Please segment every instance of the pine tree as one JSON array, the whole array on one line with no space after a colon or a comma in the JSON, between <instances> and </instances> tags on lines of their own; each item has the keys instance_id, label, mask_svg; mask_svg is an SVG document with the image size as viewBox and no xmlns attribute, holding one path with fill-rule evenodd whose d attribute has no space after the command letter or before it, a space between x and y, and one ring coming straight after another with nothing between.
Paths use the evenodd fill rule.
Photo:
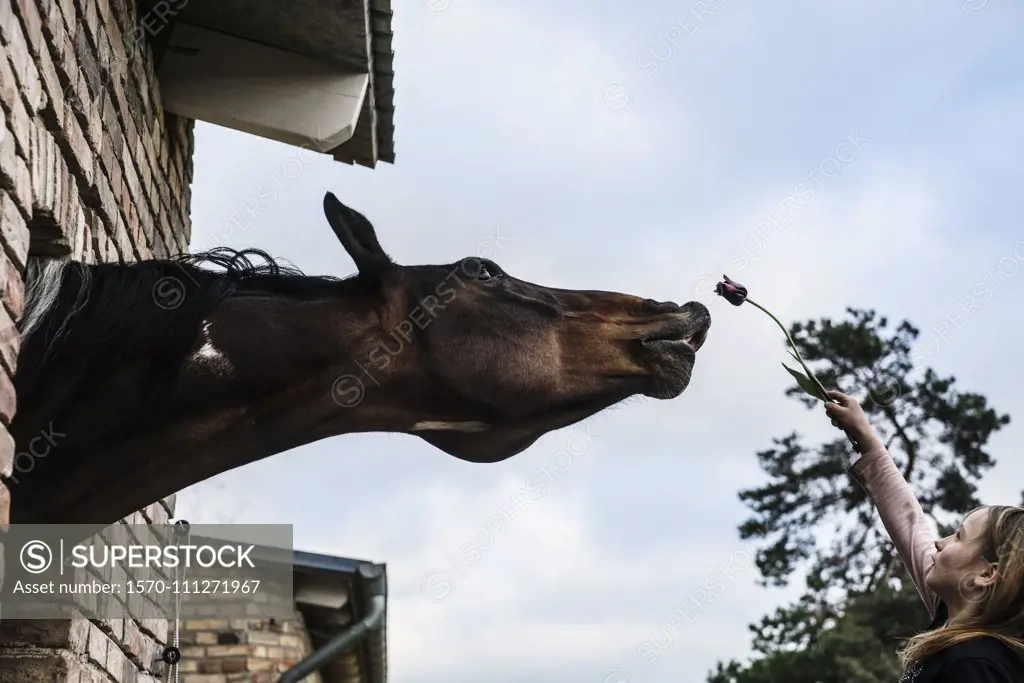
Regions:
<instances>
[{"instance_id":1,"label":"pine tree","mask_svg":"<svg viewBox=\"0 0 1024 683\"><path fill-rule=\"evenodd\" d=\"M846 437L837 431L837 439L810 448L796 432L774 440L774 447L756 454L769 483L738 493L753 513L739 528L741 539L755 539L762 546L755 558L762 586L786 586L798 571L806 571L806 591L800 599L750 626L757 658L749 664L719 662L708 683L879 683L896 681L900 669L895 654L901 640L927 626L928 616L864 491L846 471L853 451ZM991 436L1009 422L1009 416L998 414L981 394L957 391L954 377L942 378L930 368L914 367L927 357L915 343L920 332L905 320L893 329L873 311L849 308L847 319L836 324L827 319L792 324L789 335L822 384L856 397L899 468L944 535L965 512L981 504L975 496L977 482L995 462L985 448ZM794 386L785 392L825 417L821 403Z\"/></svg>"}]
</instances>

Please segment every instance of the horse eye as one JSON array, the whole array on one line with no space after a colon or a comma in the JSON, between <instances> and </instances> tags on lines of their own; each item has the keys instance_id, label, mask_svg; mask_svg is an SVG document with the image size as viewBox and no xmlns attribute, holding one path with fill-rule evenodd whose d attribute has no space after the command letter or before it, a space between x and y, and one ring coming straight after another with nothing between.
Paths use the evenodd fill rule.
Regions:
<instances>
[{"instance_id":1,"label":"horse eye","mask_svg":"<svg viewBox=\"0 0 1024 683\"><path fill-rule=\"evenodd\" d=\"M468 278L481 282L492 280L497 278L501 273L500 267L480 259L470 258L464 260L461 265L461 272Z\"/></svg>"}]
</instances>

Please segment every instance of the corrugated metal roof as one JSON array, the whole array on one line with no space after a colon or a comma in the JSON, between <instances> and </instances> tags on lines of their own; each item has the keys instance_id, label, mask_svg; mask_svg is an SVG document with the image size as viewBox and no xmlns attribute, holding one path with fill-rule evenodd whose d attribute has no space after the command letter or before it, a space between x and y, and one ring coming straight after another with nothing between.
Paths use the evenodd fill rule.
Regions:
<instances>
[{"instance_id":1,"label":"corrugated metal roof","mask_svg":"<svg viewBox=\"0 0 1024 683\"><path fill-rule=\"evenodd\" d=\"M356 163L373 168L376 161L394 163L395 155L394 126L394 89L392 13L390 0L370 0L371 4L367 8L369 31L368 47L370 82L369 91L353 138L330 152L336 160L351 164Z\"/></svg>"}]
</instances>

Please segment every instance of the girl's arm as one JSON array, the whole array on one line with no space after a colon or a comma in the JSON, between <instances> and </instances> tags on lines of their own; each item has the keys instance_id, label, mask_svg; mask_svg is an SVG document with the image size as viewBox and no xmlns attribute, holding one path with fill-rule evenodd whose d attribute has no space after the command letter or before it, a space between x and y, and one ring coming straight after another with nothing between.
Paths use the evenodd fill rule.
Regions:
<instances>
[{"instance_id":1,"label":"girl's arm","mask_svg":"<svg viewBox=\"0 0 1024 683\"><path fill-rule=\"evenodd\" d=\"M929 612L934 618L940 599L925 583L925 576L932 563L937 537L910 486L896 466L884 445L869 424L858 401L839 392L827 392L829 396L838 400L839 404L826 403L826 412L832 419L832 423L855 438L864 450L862 455L848 470L866 492L874 504L902 562Z\"/></svg>"},{"instance_id":2,"label":"girl's arm","mask_svg":"<svg viewBox=\"0 0 1024 683\"><path fill-rule=\"evenodd\" d=\"M910 486L896 466L883 444L879 443L860 458L849 468L849 472L864 489L879 512L879 516L929 613L933 618L940 598L925 584L925 577L936 551L935 544L937 537Z\"/></svg>"}]
</instances>

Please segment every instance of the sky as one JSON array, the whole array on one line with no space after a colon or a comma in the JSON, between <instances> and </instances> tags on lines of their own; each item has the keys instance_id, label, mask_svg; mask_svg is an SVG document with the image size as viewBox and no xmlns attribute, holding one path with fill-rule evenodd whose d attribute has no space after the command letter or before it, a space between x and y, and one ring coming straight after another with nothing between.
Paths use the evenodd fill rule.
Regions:
<instances>
[{"instance_id":1,"label":"sky","mask_svg":"<svg viewBox=\"0 0 1024 683\"><path fill-rule=\"evenodd\" d=\"M1015 418L1024 414L1015 368L1024 328L1013 312L1024 289L1024 192L1024 45L1018 40L1024 6L1003 0L746 3L736 0L624 3L463 0L394 0L396 163L370 170L206 123L197 123L191 249L259 247L313 274L349 275L355 267L325 222L320 201L327 190L371 219L386 250L402 264L448 263L482 250L516 277L551 286L622 291L661 300L701 300L712 310L713 326L686 393L672 401L634 400L545 437L505 463L462 463L414 437L382 433L334 437L225 473L180 493L177 513L193 522L293 523L296 548L387 563L389 674L400 683L471 682L698 683L718 661L750 656L748 624L798 595L801 585L770 590L757 586L753 547L738 538L737 526L749 516L736 492L765 481L753 454L794 429L813 441L835 435L825 417L783 394L791 381L778 363L787 359L779 330L764 316L725 304L710 293L722 272L739 281L784 321L843 316L847 306L869 308L922 329L920 360ZM1001 430L989 444L998 464L982 481L979 496L986 502L1019 502L1024 470L1016 449L1024 434L1024 418ZM508 501L541 470L551 478L545 495L520 511ZM282 180L276 200L232 224L261 183Z\"/></svg>"}]
</instances>

